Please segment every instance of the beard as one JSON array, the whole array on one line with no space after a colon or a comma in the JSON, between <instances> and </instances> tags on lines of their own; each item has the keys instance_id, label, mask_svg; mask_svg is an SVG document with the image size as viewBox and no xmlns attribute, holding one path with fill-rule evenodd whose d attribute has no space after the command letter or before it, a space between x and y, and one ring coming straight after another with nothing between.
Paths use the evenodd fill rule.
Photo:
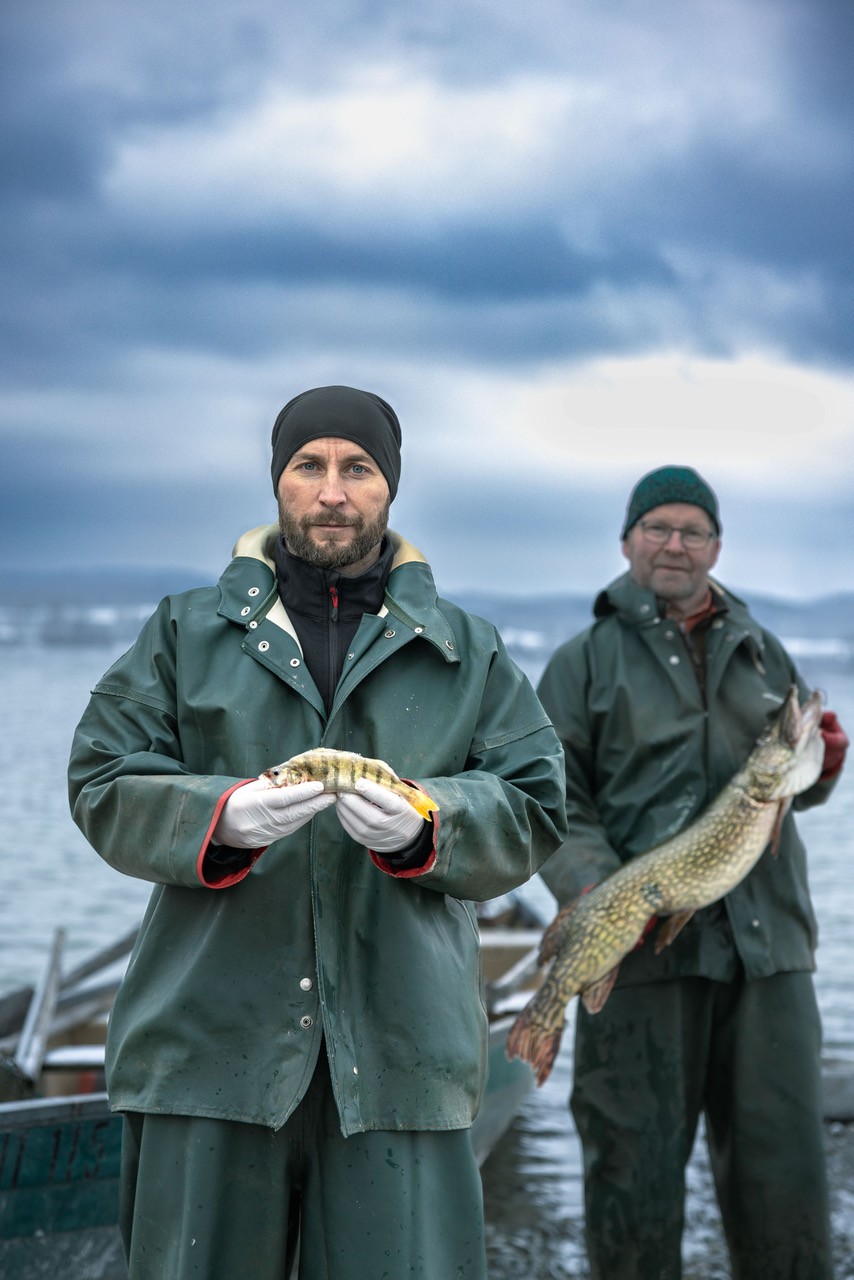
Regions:
<instances>
[{"instance_id":1,"label":"beard","mask_svg":"<svg viewBox=\"0 0 854 1280\"><path fill-rule=\"evenodd\" d=\"M279 525L287 550L293 555L313 566L323 569L341 570L368 559L381 542L386 532L390 505L390 498L375 519L369 522L361 516L345 519L333 512L323 511L319 516L296 519L279 503ZM312 536L311 531L318 524L332 525L354 530L351 541L346 545L332 539L318 543Z\"/></svg>"}]
</instances>

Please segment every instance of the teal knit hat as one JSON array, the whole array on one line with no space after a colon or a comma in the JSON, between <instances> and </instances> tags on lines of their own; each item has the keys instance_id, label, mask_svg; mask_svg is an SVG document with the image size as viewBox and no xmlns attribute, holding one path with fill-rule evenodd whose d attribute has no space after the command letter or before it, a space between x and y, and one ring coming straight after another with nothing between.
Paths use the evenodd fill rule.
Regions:
<instances>
[{"instance_id":1,"label":"teal knit hat","mask_svg":"<svg viewBox=\"0 0 854 1280\"><path fill-rule=\"evenodd\" d=\"M674 466L664 466L645 475L637 484L631 494L621 535L623 539L642 516L654 508L665 504L677 502L693 504L707 512L713 522L716 534L720 535L722 526L720 521L717 498L710 487L697 472L688 467Z\"/></svg>"}]
</instances>

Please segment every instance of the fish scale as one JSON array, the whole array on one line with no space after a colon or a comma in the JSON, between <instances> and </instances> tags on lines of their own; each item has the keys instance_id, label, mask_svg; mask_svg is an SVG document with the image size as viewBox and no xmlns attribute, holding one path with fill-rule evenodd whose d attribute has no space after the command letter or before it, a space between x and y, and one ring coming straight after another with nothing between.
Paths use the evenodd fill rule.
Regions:
<instances>
[{"instance_id":1,"label":"fish scale","mask_svg":"<svg viewBox=\"0 0 854 1280\"><path fill-rule=\"evenodd\" d=\"M641 941L651 917L663 917L656 934L655 952L670 944L695 911L720 899L745 877L771 842L774 853L778 830L792 797L815 783L823 766L824 746L818 729L822 700L817 691L800 708L797 689L793 686L772 726L762 735L742 768L694 823L661 845L628 861L608 878L559 912L543 936L539 963L553 962L544 982L515 1023L508 1037L507 1056L532 1063L540 1085L548 1077L562 1038L567 1004L577 993L592 1014L601 1009L613 985L621 959Z\"/></svg>"}]
</instances>

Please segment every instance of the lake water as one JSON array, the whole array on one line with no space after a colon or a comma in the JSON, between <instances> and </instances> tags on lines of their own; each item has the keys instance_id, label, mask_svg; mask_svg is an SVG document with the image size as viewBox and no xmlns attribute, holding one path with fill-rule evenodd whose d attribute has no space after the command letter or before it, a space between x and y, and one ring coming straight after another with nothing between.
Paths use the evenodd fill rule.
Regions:
<instances>
[{"instance_id":1,"label":"lake water","mask_svg":"<svg viewBox=\"0 0 854 1280\"><path fill-rule=\"evenodd\" d=\"M0 993L40 976L57 927L67 929L66 968L138 923L150 891L149 885L120 876L100 861L74 826L68 813L65 776L70 739L93 685L120 649L10 645L0 648L0 705L3 709L0 772L4 785L0 840L2 883L0 890ZM527 1100L515 1124L484 1167L491 1280L553 1280L584 1276L579 1151L566 1107L571 1071L568 1036L550 1081ZM828 805L798 818L810 855L812 890L821 932L817 986L828 1052L854 1055L854 988L849 957L854 921L854 770L849 769ZM699 1145L689 1171L689 1205L685 1244L686 1274L705 1280L728 1274L723 1263L715 1263L719 1232L708 1170ZM854 726L854 666L801 655L798 660L807 682L823 689L850 735ZM854 1266L838 1271L837 1280L854 1279ZM853 1214L836 1231L847 1238Z\"/></svg>"}]
</instances>

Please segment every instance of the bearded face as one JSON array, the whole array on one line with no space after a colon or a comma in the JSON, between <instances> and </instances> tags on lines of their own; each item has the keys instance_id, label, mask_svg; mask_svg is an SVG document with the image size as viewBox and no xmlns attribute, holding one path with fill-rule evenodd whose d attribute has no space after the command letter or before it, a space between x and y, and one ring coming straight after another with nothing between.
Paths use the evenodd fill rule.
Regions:
<instances>
[{"instance_id":1,"label":"bearded face","mask_svg":"<svg viewBox=\"0 0 854 1280\"><path fill-rule=\"evenodd\" d=\"M290 553L319 568L336 570L355 577L378 558L380 544L387 528L390 500L389 487L375 460L351 441L330 437L311 441L296 452L287 463L278 483L279 523L286 547Z\"/></svg>"},{"instance_id":2,"label":"bearded face","mask_svg":"<svg viewBox=\"0 0 854 1280\"><path fill-rule=\"evenodd\" d=\"M315 515L295 516L279 498L279 525L288 551L311 565L321 568L342 571L348 568L359 572L376 558L378 548L387 529L390 501L386 501L382 510L370 519L362 515L346 517L326 508Z\"/></svg>"}]
</instances>

